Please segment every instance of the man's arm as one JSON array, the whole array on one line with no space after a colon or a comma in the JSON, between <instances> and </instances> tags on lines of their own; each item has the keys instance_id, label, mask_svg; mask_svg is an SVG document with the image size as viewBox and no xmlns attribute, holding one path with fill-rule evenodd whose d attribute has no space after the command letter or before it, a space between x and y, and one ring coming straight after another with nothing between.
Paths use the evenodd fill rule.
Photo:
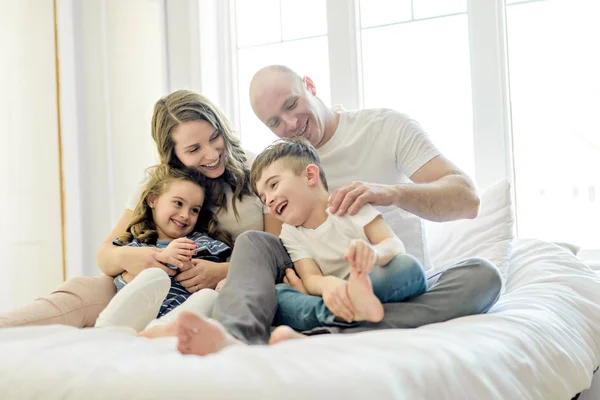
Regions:
<instances>
[{"instance_id":1,"label":"man's arm","mask_svg":"<svg viewBox=\"0 0 600 400\"><path fill-rule=\"evenodd\" d=\"M426 163L411 176L412 183L391 185L362 182L354 182L341 188L334 192L330 199L331 212L342 216L347 212L353 216L366 203L370 203L376 206L387 206L394 205L425 219L438 222L449 221L465 218L474 218L478 215L480 200L473 182L467 175L442 155L438 155Z\"/></svg>"}]
</instances>

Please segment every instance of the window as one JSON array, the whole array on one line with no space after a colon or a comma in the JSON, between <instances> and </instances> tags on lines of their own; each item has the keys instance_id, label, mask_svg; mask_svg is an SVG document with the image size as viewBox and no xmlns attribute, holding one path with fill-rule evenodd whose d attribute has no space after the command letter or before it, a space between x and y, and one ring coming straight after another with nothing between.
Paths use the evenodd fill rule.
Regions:
<instances>
[{"instance_id":1,"label":"window","mask_svg":"<svg viewBox=\"0 0 600 400\"><path fill-rule=\"evenodd\" d=\"M472 109L471 96L468 28L465 1L383 1L361 0L360 5L364 106L368 108L386 107L398 110L417 120L432 137L434 142L444 154L471 175L474 171Z\"/></svg>"},{"instance_id":2,"label":"window","mask_svg":"<svg viewBox=\"0 0 600 400\"><path fill-rule=\"evenodd\" d=\"M441 0L230 0L236 8L237 43L234 47L240 121L243 144L256 153L275 138L252 113L247 97L250 78L260 67L275 63L285 64L314 79L320 96L327 103L350 103L354 106L393 108L419 121L443 153L468 173L481 179L481 189L500 177L508 177L515 183L518 236L570 242L596 252L587 252L600 260L600 173L600 123L593 117L600 106L600 61L596 50L600 29L593 19L600 11L600 3L594 0Z\"/></svg>"},{"instance_id":3,"label":"window","mask_svg":"<svg viewBox=\"0 0 600 400\"><path fill-rule=\"evenodd\" d=\"M565 241L590 249L600 249L600 128L600 122L596 116L600 106L600 59L597 52L600 30L596 17L600 9L598 2L591 0L555 0L549 1L523 2L507 6L507 24L515 172L516 178L517 212L519 235L554 241Z\"/></svg>"},{"instance_id":4,"label":"window","mask_svg":"<svg viewBox=\"0 0 600 400\"><path fill-rule=\"evenodd\" d=\"M320 96L325 102L329 102L329 59L327 37L326 8L325 0L304 0L300 2L292 0L236 0L237 43L238 94L242 143L248 150L258 153L275 139L274 135L254 114L247 99L250 83L253 76L261 67L272 64L281 64L289 66L300 73L311 77L315 82Z\"/></svg>"}]
</instances>

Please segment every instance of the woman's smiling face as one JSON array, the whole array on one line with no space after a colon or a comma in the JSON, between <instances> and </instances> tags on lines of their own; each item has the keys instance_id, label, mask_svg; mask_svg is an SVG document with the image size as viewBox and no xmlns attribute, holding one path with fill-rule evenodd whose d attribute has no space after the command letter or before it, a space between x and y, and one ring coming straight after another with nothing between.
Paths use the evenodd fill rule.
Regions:
<instances>
[{"instance_id":1,"label":"woman's smiling face","mask_svg":"<svg viewBox=\"0 0 600 400\"><path fill-rule=\"evenodd\" d=\"M225 164L226 160L225 143L223 136L208 122L203 120L182 123L173 129L171 135L172 139L175 144L175 154L182 164L188 167L196 169L208 178L219 178L225 171Z\"/></svg>"}]
</instances>

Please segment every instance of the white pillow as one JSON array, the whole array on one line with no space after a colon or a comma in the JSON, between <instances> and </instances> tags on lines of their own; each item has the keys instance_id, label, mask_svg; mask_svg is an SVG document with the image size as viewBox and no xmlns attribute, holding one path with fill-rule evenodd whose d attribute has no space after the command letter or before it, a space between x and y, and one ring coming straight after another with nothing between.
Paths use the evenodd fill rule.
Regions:
<instances>
[{"instance_id":1,"label":"white pillow","mask_svg":"<svg viewBox=\"0 0 600 400\"><path fill-rule=\"evenodd\" d=\"M467 258L474 257L484 258L492 262L500 271L504 278L507 273L512 240L514 239L514 216L510 182L506 179L501 179L485 189L481 195L480 211L478 217L474 219L466 219L449 222L438 223L427 221L426 226L429 257L435 270L439 271Z\"/></svg>"}]
</instances>

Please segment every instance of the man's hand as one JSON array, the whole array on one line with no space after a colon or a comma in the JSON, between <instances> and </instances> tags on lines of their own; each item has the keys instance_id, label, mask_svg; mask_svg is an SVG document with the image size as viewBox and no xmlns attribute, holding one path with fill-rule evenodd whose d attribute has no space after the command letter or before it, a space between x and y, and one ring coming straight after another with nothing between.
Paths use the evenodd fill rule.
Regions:
<instances>
[{"instance_id":1,"label":"man's hand","mask_svg":"<svg viewBox=\"0 0 600 400\"><path fill-rule=\"evenodd\" d=\"M344 256L344 260L347 262L360 273L368 273L372 270L377 257L376 249L372 245L361 239L352 240Z\"/></svg>"},{"instance_id":2,"label":"man's hand","mask_svg":"<svg viewBox=\"0 0 600 400\"><path fill-rule=\"evenodd\" d=\"M395 204L395 200L397 192L395 186L372 183L362 182L352 182L335 191L330 198L329 203L331 213L342 217L347 211L349 215L355 215L365 203L370 203L375 206L389 206Z\"/></svg>"},{"instance_id":3,"label":"man's hand","mask_svg":"<svg viewBox=\"0 0 600 400\"><path fill-rule=\"evenodd\" d=\"M341 279L334 277L326 277L327 281L322 290L322 296L325 304L330 311L336 316L350 323L354 320L354 310L350 299L347 292L347 282Z\"/></svg>"},{"instance_id":4,"label":"man's hand","mask_svg":"<svg viewBox=\"0 0 600 400\"><path fill-rule=\"evenodd\" d=\"M186 262L180 272L175 278L188 292L193 293L205 288L212 288L214 289L219 282L226 277L228 263L217 263L205 260L197 259L192 259L191 262Z\"/></svg>"}]
</instances>

